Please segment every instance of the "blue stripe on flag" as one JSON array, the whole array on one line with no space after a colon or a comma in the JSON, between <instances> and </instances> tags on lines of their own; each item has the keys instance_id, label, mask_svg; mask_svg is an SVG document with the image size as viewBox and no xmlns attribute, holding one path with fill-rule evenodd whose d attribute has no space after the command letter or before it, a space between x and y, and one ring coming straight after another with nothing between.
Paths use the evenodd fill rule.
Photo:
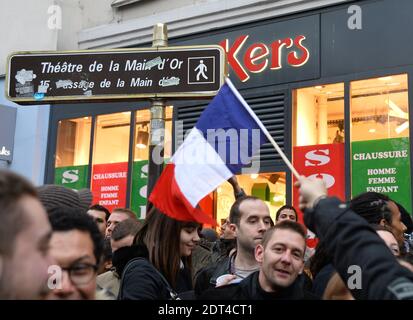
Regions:
<instances>
[{"instance_id":1,"label":"blue stripe on flag","mask_svg":"<svg viewBox=\"0 0 413 320\"><path fill-rule=\"evenodd\" d=\"M258 125L232 91L227 84L224 84L220 90L201 115L195 127L200 130L210 145L214 148L225 163L231 172L235 174L240 173L242 167L248 166L251 161L251 157L257 153L261 145L268 140Z\"/></svg>"}]
</instances>

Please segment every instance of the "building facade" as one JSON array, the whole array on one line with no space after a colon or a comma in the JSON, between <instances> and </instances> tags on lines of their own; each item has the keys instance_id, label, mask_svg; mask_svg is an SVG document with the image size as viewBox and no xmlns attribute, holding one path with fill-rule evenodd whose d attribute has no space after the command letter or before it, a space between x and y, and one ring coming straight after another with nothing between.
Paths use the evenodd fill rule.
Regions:
<instances>
[{"instance_id":1,"label":"building facade","mask_svg":"<svg viewBox=\"0 0 413 320\"><path fill-rule=\"evenodd\" d=\"M23 175L36 184L44 184L46 152L47 147L50 110L49 105L21 107L5 98L5 75L8 55L15 51L57 50L58 29L55 20L50 18L57 11L56 3L52 0L41 0L33 1L17 0L15 1L1 1L0 6L0 30L1 35L0 58L0 124L1 130L7 130L6 138L3 131L0 146L0 167L13 170ZM16 114L11 118L4 115L11 112Z\"/></svg>"},{"instance_id":2,"label":"building facade","mask_svg":"<svg viewBox=\"0 0 413 320\"><path fill-rule=\"evenodd\" d=\"M151 46L152 26L157 22L167 23L169 32L169 45L219 44L225 49L230 69L230 78L301 174L323 177L329 188L329 192L345 200L361 192L374 191L385 193L411 211L411 151L409 117L413 59L411 54L413 47L409 41L413 28L408 13L412 11L413 5L409 0L368 0L364 1L218 1L177 1L175 6L162 1L143 2L135 1L103 1L104 14L88 14L92 3L84 0L81 26L77 42L79 49L91 49ZM74 188L91 187L96 201L109 207L130 207L145 218L146 190L148 162L149 101L113 103L76 103L52 106L50 110L45 177L45 182L62 184ZM293 176L269 143L261 148L259 173L238 175L238 180L247 193L256 195L265 200L274 215L277 208L286 203L297 204L297 199L293 187ZM166 131L165 158L169 157L182 139L182 135L193 126L209 100L171 100L166 108ZM225 218L233 201L231 185L225 183L203 201L201 206L219 221ZM73 41L63 28L61 40L69 45Z\"/></svg>"}]
</instances>

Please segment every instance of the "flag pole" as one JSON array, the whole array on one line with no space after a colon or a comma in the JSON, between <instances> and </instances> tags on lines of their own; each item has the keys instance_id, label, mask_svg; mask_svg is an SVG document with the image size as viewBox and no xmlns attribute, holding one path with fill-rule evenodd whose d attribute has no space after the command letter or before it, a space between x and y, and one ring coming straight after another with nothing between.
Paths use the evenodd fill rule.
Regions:
<instances>
[{"instance_id":1,"label":"flag pole","mask_svg":"<svg viewBox=\"0 0 413 320\"><path fill-rule=\"evenodd\" d=\"M244 99L239 93L237 89L234 86L228 77L226 77L225 80L228 85L233 92L248 112L254 119L257 123L267 138L271 143L279 154L285 163L294 175L299 181L300 177L300 176L289 160L281 149L270 134L263 124L259 119L251 108Z\"/></svg>"}]
</instances>

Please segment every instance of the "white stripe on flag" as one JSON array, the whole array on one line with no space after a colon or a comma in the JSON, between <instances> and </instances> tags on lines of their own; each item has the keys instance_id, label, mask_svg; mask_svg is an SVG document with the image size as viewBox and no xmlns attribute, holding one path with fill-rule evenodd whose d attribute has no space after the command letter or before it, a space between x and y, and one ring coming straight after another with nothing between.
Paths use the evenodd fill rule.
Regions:
<instances>
[{"instance_id":1,"label":"white stripe on flag","mask_svg":"<svg viewBox=\"0 0 413 320\"><path fill-rule=\"evenodd\" d=\"M225 80L231 90L239 100L244 107L253 118L259 126L267 138L274 147L285 163L290 169L294 175L297 179L297 180L301 179L299 174L293 166L290 161L281 149L268 131L264 125L248 104L240 94L233 84L229 78L226 78Z\"/></svg>"},{"instance_id":2,"label":"white stripe on flag","mask_svg":"<svg viewBox=\"0 0 413 320\"><path fill-rule=\"evenodd\" d=\"M197 128L193 128L182 144L170 160L175 166L175 179L181 191L188 201L195 207L201 199L214 190L226 180L234 175L227 167L213 147L207 142L202 134Z\"/></svg>"}]
</instances>

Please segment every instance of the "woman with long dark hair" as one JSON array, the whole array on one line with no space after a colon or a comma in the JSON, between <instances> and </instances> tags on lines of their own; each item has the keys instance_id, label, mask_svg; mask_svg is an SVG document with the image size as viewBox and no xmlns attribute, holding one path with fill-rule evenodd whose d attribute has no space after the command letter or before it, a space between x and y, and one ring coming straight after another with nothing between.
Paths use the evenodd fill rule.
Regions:
<instances>
[{"instance_id":1,"label":"woman with long dark hair","mask_svg":"<svg viewBox=\"0 0 413 320\"><path fill-rule=\"evenodd\" d=\"M124 269L121 281L121 285L118 299L150 300L163 300L170 299L176 293L182 293L192 290L191 269L191 255L193 250L199 241L199 237L198 233L200 226L197 222L185 221L178 221L167 216L154 207L152 207L134 241L140 252L137 258L132 259Z\"/></svg>"}]
</instances>

